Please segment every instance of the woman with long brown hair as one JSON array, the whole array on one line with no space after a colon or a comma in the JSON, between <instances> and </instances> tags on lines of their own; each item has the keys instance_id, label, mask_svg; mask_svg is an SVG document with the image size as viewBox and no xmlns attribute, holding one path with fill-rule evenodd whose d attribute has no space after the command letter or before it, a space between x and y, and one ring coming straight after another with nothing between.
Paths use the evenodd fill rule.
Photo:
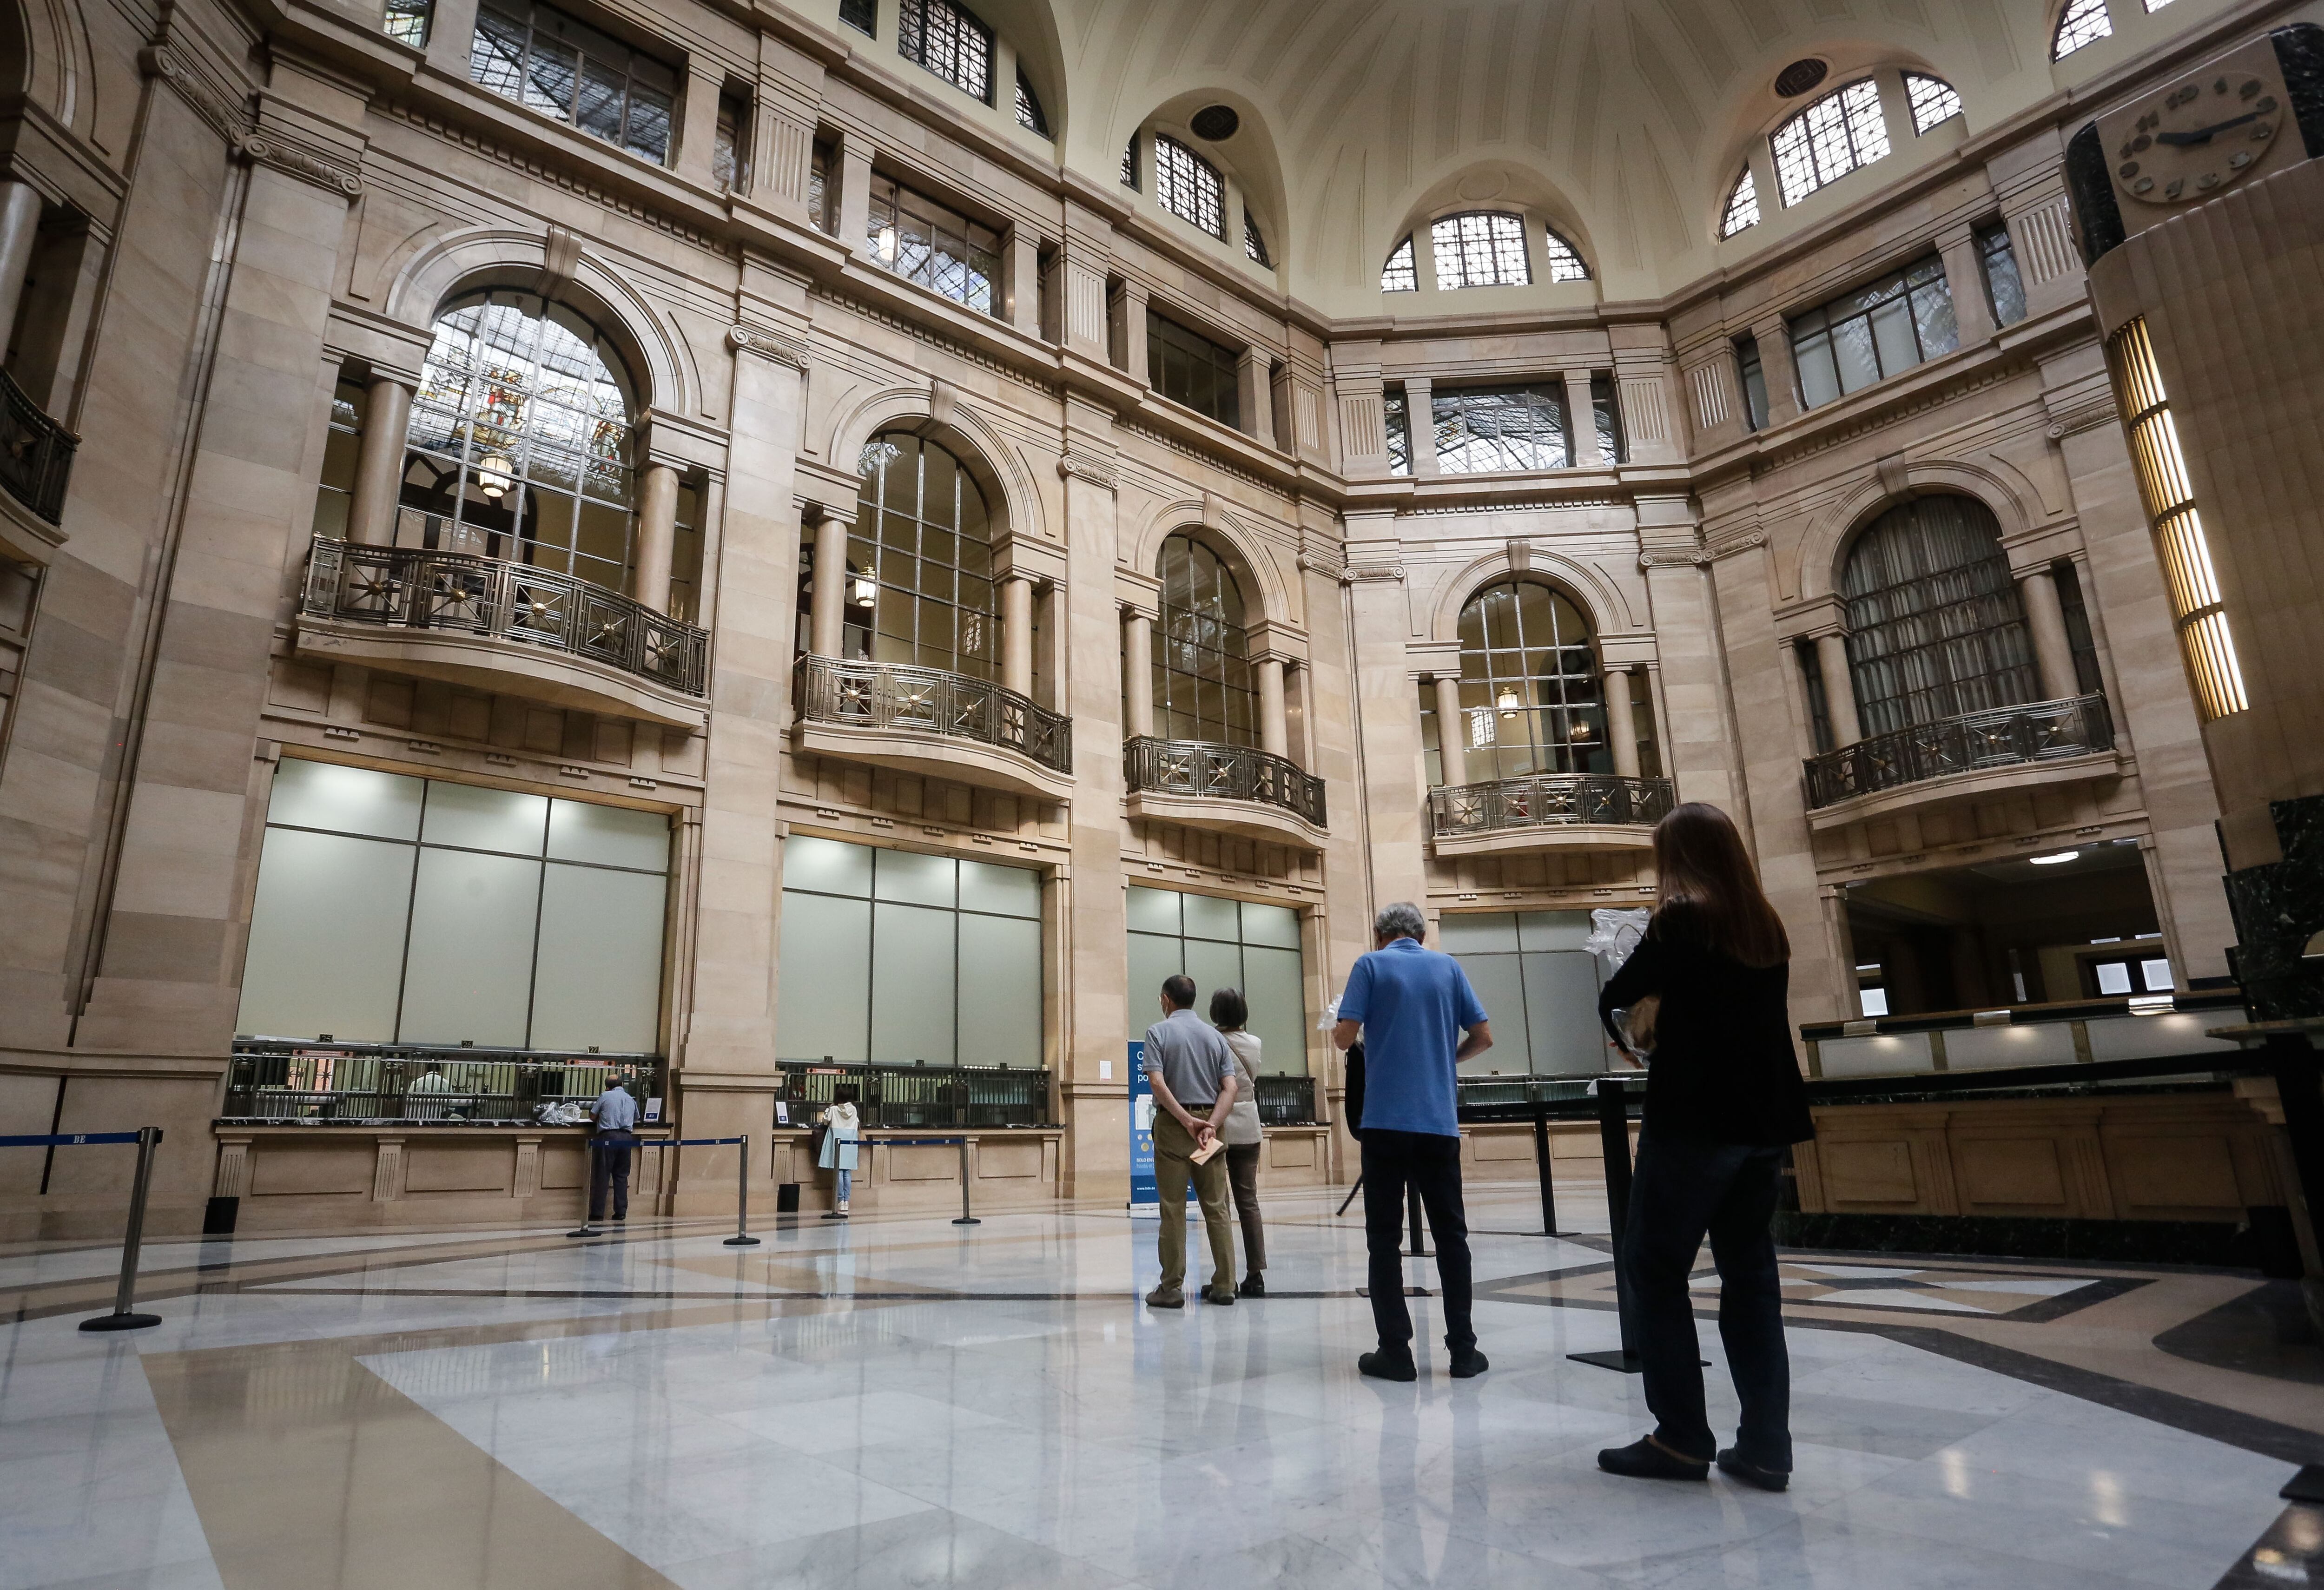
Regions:
<instances>
[{"instance_id":1,"label":"woman with long brown hair","mask_svg":"<svg viewBox=\"0 0 2324 1590\"><path fill-rule=\"evenodd\" d=\"M1629 1446L1600 1452L1600 1467L1630 1477L1703 1480L1714 1457L1724 1473L1766 1490L1785 1489L1793 1462L1788 1421L1789 1373L1771 1222L1787 1146L1813 1135L1787 1013L1789 941L1732 821L1715 806L1687 802L1669 812L1653 832L1659 899L1644 938L1600 995L1600 1021L1626 1052L1631 1046L1615 1014L1657 999L1645 1110L1619 1264L1655 1430ZM1720 1277L1720 1331L1742 1410L1735 1446L1720 1451L1708 1421L1689 1282L1695 1257L1707 1233Z\"/></svg>"}]
</instances>

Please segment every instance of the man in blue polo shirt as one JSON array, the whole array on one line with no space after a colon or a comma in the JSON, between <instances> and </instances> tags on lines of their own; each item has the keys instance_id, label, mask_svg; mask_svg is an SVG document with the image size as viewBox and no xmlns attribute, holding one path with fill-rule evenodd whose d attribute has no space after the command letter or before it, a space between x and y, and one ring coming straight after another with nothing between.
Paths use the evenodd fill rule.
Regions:
<instances>
[{"instance_id":1,"label":"man in blue polo shirt","mask_svg":"<svg viewBox=\"0 0 2324 1590\"><path fill-rule=\"evenodd\" d=\"M1361 1038L1365 1045L1365 1088L1360 1143L1369 1260L1369 1290L1380 1346L1358 1360L1362 1373L1393 1381L1416 1381L1410 1314L1405 1303L1401 1246L1406 1185L1417 1188L1435 1246L1452 1377L1471 1378L1489 1367L1471 1328L1471 1272L1461 1188L1456 1086L1457 1066L1492 1046L1488 1018L1457 960L1423 947L1425 919L1416 905L1402 901L1382 909L1375 921L1376 948L1352 966L1338 1011L1333 1042L1343 1051Z\"/></svg>"}]
</instances>

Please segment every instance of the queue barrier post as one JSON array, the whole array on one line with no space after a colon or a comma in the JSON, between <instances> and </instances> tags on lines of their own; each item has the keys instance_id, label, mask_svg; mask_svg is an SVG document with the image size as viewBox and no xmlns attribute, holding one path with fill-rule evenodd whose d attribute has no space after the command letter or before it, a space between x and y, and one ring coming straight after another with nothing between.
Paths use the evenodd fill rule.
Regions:
<instances>
[{"instance_id":1,"label":"queue barrier post","mask_svg":"<svg viewBox=\"0 0 2324 1590\"><path fill-rule=\"evenodd\" d=\"M134 1132L0 1136L0 1147L30 1147L88 1146L136 1143L138 1153L134 1175L131 1206L124 1233L122 1264L113 1312L80 1321L80 1330L104 1332L145 1328L161 1324L161 1316L134 1310L136 1277L154 1154L165 1133L160 1127L146 1126Z\"/></svg>"},{"instance_id":2,"label":"queue barrier post","mask_svg":"<svg viewBox=\"0 0 2324 1590\"><path fill-rule=\"evenodd\" d=\"M1614 1277L1620 1345L1618 1350L1567 1354L1572 1360L1628 1373L1641 1373L1642 1364L1636 1348L1629 1300L1623 1282L1621 1262L1632 1179L1628 1123L1628 1089L1624 1078L1605 1076L1595 1082L1612 1244L1615 1255Z\"/></svg>"},{"instance_id":3,"label":"queue barrier post","mask_svg":"<svg viewBox=\"0 0 2324 1590\"><path fill-rule=\"evenodd\" d=\"M1553 1167L1547 1127L1547 1105L1537 1102L1533 1111L1532 1126L1543 1217L1544 1236L1554 1238L1562 1234L1558 1230L1553 1180Z\"/></svg>"},{"instance_id":4,"label":"queue barrier post","mask_svg":"<svg viewBox=\"0 0 2324 1590\"><path fill-rule=\"evenodd\" d=\"M742 1161L738 1188L737 1237L725 1239L725 1245L758 1245L760 1240L747 1234L748 1142L746 1135L723 1138L653 1140L661 1147L700 1146L739 1146ZM586 1213L583 1225L567 1234L569 1238L586 1238L607 1234L605 1228L597 1225ZM594 1138L589 1144L591 1154L591 1177L587 1196L594 1197L599 1145Z\"/></svg>"},{"instance_id":5,"label":"queue barrier post","mask_svg":"<svg viewBox=\"0 0 2324 1590\"><path fill-rule=\"evenodd\" d=\"M738 1194L736 1234L724 1240L723 1245L741 1247L761 1245L761 1239L749 1234L747 1221L747 1203L750 1160L748 1134L730 1140L738 1146Z\"/></svg>"},{"instance_id":6,"label":"queue barrier post","mask_svg":"<svg viewBox=\"0 0 2324 1590\"><path fill-rule=\"evenodd\" d=\"M971 1174L969 1141L964 1135L958 1139L962 1192L962 1216L951 1223L958 1226L966 1226L981 1224L981 1220L973 1216L971 1206Z\"/></svg>"}]
</instances>

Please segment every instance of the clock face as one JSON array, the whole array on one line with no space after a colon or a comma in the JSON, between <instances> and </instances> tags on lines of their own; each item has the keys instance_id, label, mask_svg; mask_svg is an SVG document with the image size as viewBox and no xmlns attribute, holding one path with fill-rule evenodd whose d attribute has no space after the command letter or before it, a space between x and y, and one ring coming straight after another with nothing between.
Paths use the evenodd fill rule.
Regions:
<instances>
[{"instance_id":1,"label":"clock face","mask_svg":"<svg viewBox=\"0 0 2324 1590\"><path fill-rule=\"evenodd\" d=\"M2125 196L2150 205L2167 205L2201 201L2237 180L2262 160L2289 112L2276 75L2222 61L2199 78L2183 81L2114 131L2113 169L2116 188Z\"/></svg>"}]
</instances>

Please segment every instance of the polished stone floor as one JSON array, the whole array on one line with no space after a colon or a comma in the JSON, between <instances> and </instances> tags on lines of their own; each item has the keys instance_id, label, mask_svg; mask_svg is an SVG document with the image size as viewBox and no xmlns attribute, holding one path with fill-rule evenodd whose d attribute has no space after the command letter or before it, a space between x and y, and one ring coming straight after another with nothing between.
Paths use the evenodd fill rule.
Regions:
<instances>
[{"instance_id":1,"label":"polished stone floor","mask_svg":"<svg viewBox=\"0 0 2324 1590\"><path fill-rule=\"evenodd\" d=\"M739 1253L713 1228L649 1224L591 1243L539 1231L159 1243L144 1264L158 1329L107 1338L75 1330L111 1263L106 1249L0 1253L0 1587L178 1587L967 1586L2212 1586L2279 1525L2278 1486L2324 1447L2324 1389L2190 1362L2151 1345L2159 1332L2252 1291L2256 1278L2102 1267L1787 1256L1798 1469L1791 1493L1618 1481L1594 1469L1594 1450L1646 1427L1637 1381L1565 1356L1611 1346L1602 1205L1567 1196L1571 1240L1544 1239L1526 1188L1472 1188L1485 1378L1446 1380L1430 1300L1415 1302L1425 1346L1417 1386L1363 1381L1352 1363L1370 1337L1360 1230L1314 1192L1270 1198L1271 1298L1157 1315L1135 1300L1154 1278L1152 1228L1099 1207L991 1216L973 1229L907 1216L786 1225ZM1707 1327L1716 1415L1732 1419Z\"/></svg>"}]
</instances>

